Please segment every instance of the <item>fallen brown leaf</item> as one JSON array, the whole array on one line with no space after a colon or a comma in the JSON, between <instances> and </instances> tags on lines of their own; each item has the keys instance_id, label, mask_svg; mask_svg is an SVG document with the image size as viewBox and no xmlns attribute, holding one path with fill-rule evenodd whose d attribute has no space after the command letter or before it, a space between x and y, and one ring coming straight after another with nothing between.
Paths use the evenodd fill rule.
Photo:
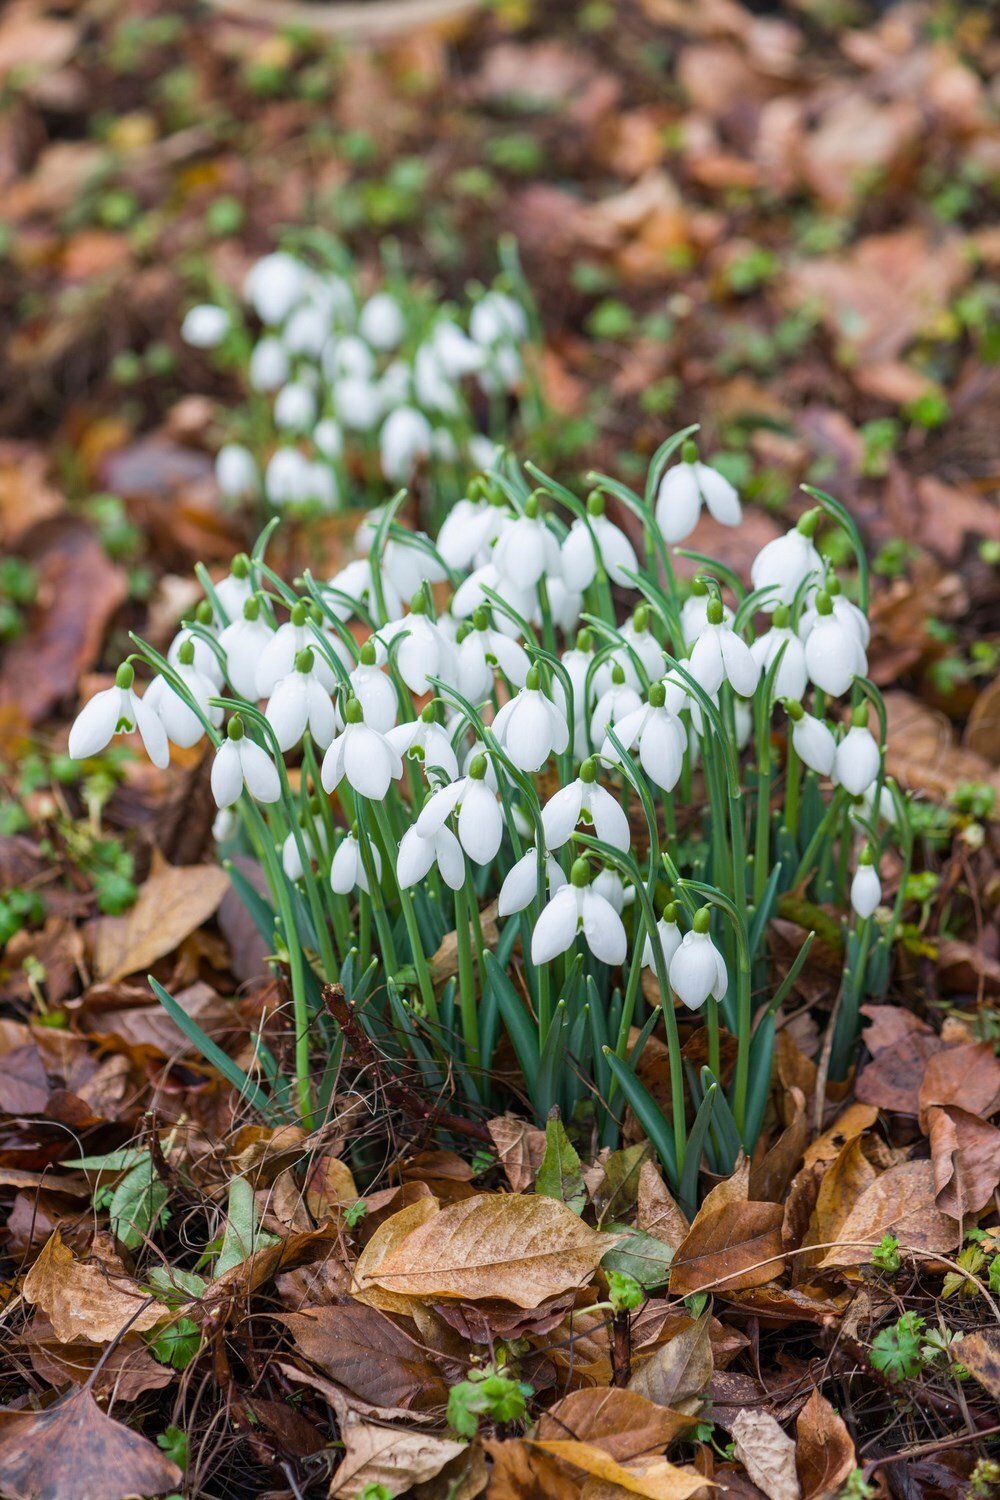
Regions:
<instances>
[{"instance_id":1,"label":"fallen brown leaf","mask_svg":"<svg viewBox=\"0 0 1000 1500\"><path fill-rule=\"evenodd\" d=\"M155 1495L180 1487L183 1472L143 1436L106 1416L85 1387L40 1413L0 1413L0 1488L10 1500L89 1500L124 1500L137 1495Z\"/></svg>"},{"instance_id":2,"label":"fallen brown leaf","mask_svg":"<svg viewBox=\"0 0 1000 1500\"><path fill-rule=\"evenodd\" d=\"M670 1193L653 1161L643 1161L639 1176L636 1222L638 1228L667 1244L676 1251L690 1230L690 1223Z\"/></svg>"},{"instance_id":3,"label":"fallen brown leaf","mask_svg":"<svg viewBox=\"0 0 1000 1500\"><path fill-rule=\"evenodd\" d=\"M647 1500L686 1500L697 1490L710 1483L694 1468L680 1469L661 1458L639 1468L629 1469L618 1463L602 1448L584 1442L568 1441L536 1441L536 1445L554 1457L607 1484L617 1486L627 1494L643 1497Z\"/></svg>"},{"instance_id":4,"label":"fallen brown leaf","mask_svg":"<svg viewBox=\"0 0 1000 1500\"><path fill-rule=\"evenodd\" d=\"M516 1193L525 1192L531 1186L545 1153L546 1140L545 1131L531 1126L528 1122L513 1115L506 1114L487 1121L487 1126L512 1190Z\"/></svg>"},{"instance_id":5,"label":"fallen brown leaf","mask_svg":"<svg viewBox=\"0 0 1000 1500\"><path fill-rule=\"evenodd\" d=\"M425 1410L447 1405L448 1386L440 1369L428 1358L426 1349L383 1313L362 1305L332 1305L315 1307L282 1316L302 1354L348 1392L372 1407Z\"/></svg>"},{"instance_id":6,"label":"fallen brown leaf","mask_svg":"<svg viewBox=\"0 0 1000 1500\"><path fill-rule=\"evenodd\" d=\"M105 1262L93 1257L86 1261L78 1260L62 1240L60 1232L55 1230L25 1278L22 1291L26 1301L38 1306L49 1316L57 1341L68 1344L81 1341L104 1345L118 1336L128 1323L130 1332L148 1331L171 1316L161 1303L150 1300L134 1280L125 1273L120 1263Z\"/></svg>"},{"instance_id":7,"label":"fallen brown leaf","mask_svg":"<svg viewBox=\"0 0 1000 1500\"><path fill-rule=\"evenodd\" d=\"M956 1105L963 1111L985 1120L1000 1110L1000 1062L989 1042L967 1044L940 1050L928 1060L920 1088L918 1102L921 1128L927 1129L927 1112L931 1106Z\"/></svg>"},{"instance_id":8,"label":"fallen brown leaf","mask_svg":"<svg viewBox=\"0 0 1000 1500\"><path fill-rule=\"evenodd\" d=\"M748 1201L749 1162L745 1160L731 1178L712 1188L695 1217L688 1235L677 1249L670 1271L670 1295L684 1297L706 1288L733 1291L763 1284L778 1277L783 1269L781 1234L783 1212L780 1204Z\"/></svg>"},{"instance_id":9,"label":"fallen brown leaf","mask_svg":"<svg viewBox=\"0 0 1000 1500\"><path fill-rule=\"evenodd\" d=\"M95 970L98 978L110 983L134 973L145 972L160 958L170 953L215 912L229 885L228 875L219 866L209 865L174 867L161 862L154 867L131 910L125 916L100 918L96 927Z\"/></svg>"},{"instance_id":10,"label":"fallen brown leaf","mask_svg":"<svg viewBox=\"0 0 1000 1500\"><path fill-rule=\"evenodd\" d=\"M785 1434L775 1418L766 1412L747 1409L737 1415L731 1429L735 1447L735 1455L744 1465L750 1478L770 1500L801 1500L802 1493L796 1469L795 1442Z\"/></svg>"},{"instance_id":11,"label":"fallen brown leaf","mask_svg":"<svg viewBox=\"0 0 1000 1500\"><path fill-rule=\"evenodd\" d=\"M995 1400L1000 1401L1000 1329L990 1328L967 1334L961 1344L961 1361L978 1382Z\"/></svg>"},{"instance_id":12,"label":"fallen brown leaf","mask_svg":"<svg viewBox=\"0 0 1000 1500\"><path fill-rule=\"evenodd\" d=\"M854 1443L843 1420L818 1389L814 1389L808 1401L798 1416L796 1427L796 1464L803 1500L827 1500L838 1493L857 1464Z\"/></svg>"},{"instance_id":13,"label":"fallen brown leaf","mask_svg":"<svg viewBox=\"0 0 1000 1500\"><path fill-rule=\"evenodd\" d=\"M633 1389L588 1387L571 1393L554 1404L539 1419L532 1437L539 1442L574 1439L600 1448L618 1462L627 1463L644 1455L660 1453L692 1423L692 1418L653 1402Z\"/></svg>"},{"instance_id":14,"label":"fallen brown leaf","mask_svg":"<svg viewBox=\"0 0 1000 1500\"><path fill-rule=\"evenodd\" d=\"M827 1252L819 1263L820 1269L864 1264L870 1257L868 1251L889 1232L904 1246L924 1252L948 1252L958 1245L961 1236L958 1222L937 1208L932 1163L926 1159L901 1163L882 1173L858 1198L836 1235L839 1245Z\"/></svg>"},{"instance_id":15,"label":"fallen brown leaf","mask_svg":"<svg viewBox=\"0 0 1000 1500\"><path fill-rule=\"evenodd\" d=\"M484 1446L492 1462L492 1470L487 1494L488 1500L579 1500L581 1486L559 1463L542 1449L522 1438L505 1441L485 1441Z\"/></svg>"},{"instance_id":16,"label":"fallen brown leaf","mask_svg":"<svg viewBox=\"0 0 1000 1500\"><path fill-rule=\"evenodd\" d=\"M1000 1130L978 1116L954 1105L945 1108L934 1106L927 1111L928 1128L938 1209L956 1219L963 1220L979 1213L989 1203L1000 1180Z\"/></svg>"},{"instance_id":17,"label":"fallen brown leaf","mask_svg":"<svg viewBox=\"0 0 1000 1500\"><path fill-rule=\"evenodd\" d=\"M352 1500L367 1486L384 1485L393 1497L409 1492L413 1485L434 1478L447 1464L468 1450L464 1444L404 1428L375 1425L347 1412L341 1425L341 1433L345 1446L345 1457L331 1479L330 1500Z\"/></svg>"},{"instance_id":18,"label":"fallen brown leaf","mask_svg":"<svg viewBox=\"0 0 1000 1500\"><path fill-rule=\"evenodd\" d=\"M639 1364L629 1382L628 1391L639 1395L656 1405L688 1415L699 1408L701 1394L712 1378L714 1365L710 1336L710 1314L705 1312Z\"/></svg>"}]
</instances>

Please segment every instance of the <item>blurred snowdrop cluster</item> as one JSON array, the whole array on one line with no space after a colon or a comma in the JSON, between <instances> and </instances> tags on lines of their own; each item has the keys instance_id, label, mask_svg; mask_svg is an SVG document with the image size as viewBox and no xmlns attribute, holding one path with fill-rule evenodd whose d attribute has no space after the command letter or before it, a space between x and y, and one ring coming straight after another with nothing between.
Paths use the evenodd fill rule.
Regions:
<instances>
[{"instance_id":1,"label":"blurred snowdrop cluster","mask_svg":"<svg viewBox=\"0 0 1000 1500\"><path fill-rule=\"evenodd\" d=\"M198 350L215 350L242 369L248 389L248 405L231 416L232 437L217 452L216 473L221 492L232 501L262 500L271 509L334 511L355 501L366 488L394 490L426 476L437 503L446 503L472 471L489 467L519 408L526 385L525 349L531 338L528 314L514 273L505 275L506 286L479 290L462 306L444 303L397 272L387 275L382 286L370 287L341 253L337 269L321 268L310 259L282 249L262 257L245 277L241 310L205 303L192 307L183 319L182 338Z\"/></svg>"}]
</instances>

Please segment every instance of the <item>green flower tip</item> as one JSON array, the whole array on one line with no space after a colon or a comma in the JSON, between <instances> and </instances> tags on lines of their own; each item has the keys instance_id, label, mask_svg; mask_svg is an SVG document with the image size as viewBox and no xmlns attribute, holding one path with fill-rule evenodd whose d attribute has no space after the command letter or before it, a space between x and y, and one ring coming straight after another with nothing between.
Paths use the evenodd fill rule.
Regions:
<instances>
[{"instance_id":1,"label":"green flower tip","mask_svg":"<svg viewBox=\"0 0 1000 1500\"><path fill-rule=\"evenodd\" d=\"M640 604L633 613L633 628L636 633L644 633L649 630L650 611L649 606L645 604Z\"/></svg>"},{"instance_id":2,"label":"green flower tip","mask_svg":"<svg viewBox=\"0 0 1000 1500\"><path fill-rule=\"evenodd\" d=\"M469 777L474 780L480 781L485 779L487 771L487 761L485 756L481 754L477 754L471 761L468 772Z\"/></svg>"},{"instance_id":3,"label":"green flower tip","mask_svg":"<svg viewBox=\"0 0 1000 1500\"><path fill-rule=\"evenodd\" d=\"M806 511L799 519L795 529L803 536L807 538L814 538L823 513L822 508L818 506Z\"/></svg>"},{"instance_id":4,"label":"green flower tip","mask_svg":"<svg viewBox=\"0 0 1000 1500\"><path fill-rule=\"evenodd\" d=\"M261 607L260 600L256 595L252 595L244 602L243 613L244 619L248 621L255 621L259 618Z\"/></svg>"},{"instance_id":5,"label":"green flower tip","mask_svg":"<svg viewBox=\"0 0 1000 1500\"><path fill-rule=\"evenodd\" d=\"M297 654L295 661L295 669L301 673L307 674L312 671L314 664L314 655L313 651L310 647L306 647Z\"/></svg>"},{"instance_id":6,"label":"green flower tip","mask_svg":"<svg viewBox=\"0 0 1000 1500\"><path fill-rule=\"evenodd\" d=\"M539 491L534 491L526 500L524 506L524 516L530 519L537 519L539 514L540 506Z\"/></svg>"},{"instance_id":7,"label":"green flower tip","mask_svg":"<svg viewBox=\"0 0 1000 1500\"><path fill-rule=\"evenodd\" d=\"M309 815L314 818L320 816L322 809L322 803L319 795L311 795L308 800L307 809Z\"/></svg>"},{"instance_id":8,"label":"green flower tip","mask_svg":"<svg viewBox=\"0 0 1000 1500\"><path fill-rule=\"evenodd\" d=\"M798 700L791 699L786 701L785 706L788 716L794 723L798 723L804 716L805 711L802 705Z\"/></svg>"},{"instance_id":9,"label":"green flower tip","mask_svg":"<svg viewBox=\"0 0 1000 1500\"><path fill-rule=\"evenodd\" d=\"M579 775L579 779L587 784L593 784L597 778L597 766L594 758L589 757L581 763Z\"/></svg>"},{"instance_id":10,"label":"green flower tip","mask_svg":"<svg viewBox=\"0 0 1000 1500\"><path fill-rule=\"evenodd\" d=\"M835 574L831 573L828 577L825 583L826 592L829 594L831 598L835 598L841 594L842 590L842 586L840 580Z\"/></svg>"},{"instance_id":11,"label":"green flower tip","mask_svg":"<svg viewBox=\"0 0 1000 1500\"><path fill-rule=\"evenodd\" d=\"M576 649L582 653L589 654L593 649L593 632L588 628L583 628L578 633L576 641Z\"/></svg>"},{"instance_id":12,"label":"green flower tip","mask_svg":"<svg viewBox=\"0 0 1000 1500\"><path fill-rule=\"evenodd\" d=\"M308 605L308 614L310 619L318 626L322 626L323 622L323 612L317 601L311 601Z\"/></svg>"},{"instance_id":13,"label":"green flower tip","mask_svg":"<svg viewBox=\"0 0 1000 1500\"><path fill-rule=\"evenodd\" d=\"M134 681L134 670L130 663L125 662L120 665L116 673L115 684L117 688L128 691L132 688Z\"/></svg>"},{"instance_id":14,"label":"green flower tip","mask_svg":"<svg viewBox=\"0 0 1000 1500\"><path fill-rule=\"evenodd\" d=\"M244 736L244 727L242 719L239 714L234 714L229 721L227 729L228 739L235 741L240 741Z\"/></svg>"},{"instance_id":15,"label":"green flower tip","mask_svg":"<svg viewBox=\"0 0 1000 1500\"><path fill-rule=\"evenodd\" d=\"M708 583L703 576L699 574L693 578L691 587L693 595L700 598L708 595L709 591Z\"/></svg>"},{"instance_id":16,"label":"green flower tip","mask_svg":"<svg viewBox=\"0 0 1000 1500\"><path fill-rule=\"evenodd\" d=\"M678 910L677 906L673 901L669 901L664 906L662 910L662 920L666 923L672 925L677 925Z\"/></svg>"},{"instance_id":17,"label":"green flower tip","mask_svg":"<svg viewBox=\"0 0 1000 1500\"><path fill-rule=\"evenodd\" d=\"M605 502L603 494L599 491L595 490L588 496L587 503L587 512L592 517L599 517L604 515L605 511Z\"/></svg>"},{"instance_id":18,"label":"green flower tip","mask_svg":"<svg viewBox=\"0 0 1000 1500\"><path fill-rule=\"evenodd\" d=\"M681 451L681 461L686 464L693 464L699 462L699 449L696 442L689 439L683 445Z\"/></svg>"},{"instance_id":19,"label":"green flower tip","mask_svg":"<svg viewBox=\"0 0 1000 1500\"><path fill-rule=\"evenodd\" d=\"M472 625L478 631L484 631L488 629L490 624L490 611L485 605L479 605L474 611L472 617Z\"/></svg>"},{"instance_id":20,"label":"green flower tip","mask_svg":"<svg viewBox=\"0 0 1000 1500\"><path fill-rule=\"evenodd\" d=\"M352 695L347 700L344 712L344 716L346 724L359 724L363 722L363 712L362 707L358 699Z\"/></svg>"},{"instance_id":21,"label":"green flower tip","mask_svg":"<svg viewBox=\"0 0 1000 1500\"><path fill-rule=\"evenodd\" d=\"M239 553L234 557L231 567L231 575L237 579L244 580L249 577L251 565L250 560L246 553Z\"/></svg>"},{"instance_id":22,"label":"green flower tip","mask_svg":"<svg viewBox=\"0 0 1000 1500\"><path fill-rule=\"evenodd\" d=\"M300 600L292 607L290 618L292 625L297 628L301 628L305 626L309 617L308 605L306 601Z\"/></svg>"},{"instance_id":23,"label":"green flower tip","mask_svg":"<svg viewBox=\"0 0 1000 1500\"><path fill-rule=\"evenodd\" d=\"M866 844L860 853L859 864L866 866L870 866L874 865L874 853L870 844Z\"/></svg>"},{"instance_id":24,"label":"green flower tip","mask_svg":"<svg viewBox=\"0 0 1000 1500\"><path fill-rule=\"evenodd\" d=\"M709 602L706 609L706 616L708 624L713 626L722 625L724 618L724 608L721 599L713 597Z\"/></svg>"},{"instance_id":25,"label":"green flower tip","mask_svg":"<svg viewBox=\"0 0 1000 1500\"><path fill-rule=\"evenodd\" d=\"M468 621L462 621L458 626L455 637L455 644L460 646L472 633L472 627Z\"/></svg>"},{"instance_id":26,"label":"green flower tip","mask_svg":"<svg viewBox=\"0 0 1000 1500\"><path fill-rule=\"evenodd\" d=\"M861 703L854 707L852 711L851 722L852 727L867 728L869 720L869 712L867 704Z\"/></svg>"},{"instance_id":27,"label":"green flower tip","mask_svg":"<svg viewBox=\"0 0 1000 1500\"><path fill-rule=\"evenodd\" d=\"M655 709L660 709L665 706L666 692L664 684L660 681L655 681L650 686L648 696L648 700L649 706Z\"/></svg>"},{"instance_id":28,"label":"green flower tip","mask_svg":"<svg viewBox=\"0 0 1000 1500\"><path fill-rule=\"evenodd\" d=\"M427 613L427 598L423 586L421 586L410 601L410 610L413 615L422 615Z\"/></svg>"},{"instance_id":29,"label":"green flower tip","mask_svg":"<svg viewBox=\"0 0 1000 1500\"><path fill-rule=\"evenodd\" d=\"M360 656L360 665L367 667L371 667L375 665L377 659L375 646L373 641L369 639L362 645Z\"/></svg>"},{"instance_id":30,"label":"green flower tip","mask_svg":"<svg viewBox=\"0 0 1000 1500\"><path fill-rule=\"evenodd\" d=\"M784 604L779 604L773 612L772 621L775 628L782 629L788 629L790 622L790 612L788 606Z\"/></svg>"},{"instance_id":31,"label":"green flower tip","mask_svg":"<svg viewBox=\"0 0 1000 1500\"><path fill-rule=\"evenodd\" d=\"M436 722L436 701L432 700L431 702L427 703L421 711L420 718L422 722L429 724Z\"/></svg>"},{"instance_id":32,"label":"green flower tip","mask_svg":"<svg viewBox=\"0 0 1000 1500\"><path fill-rule=\"evenodd\" d=\"M178 652L178 661L181 666L193 666L195 657L195 649L194 642L190 639L186 639L180 646Z\"/></svg>"},{"instance_id":33,"label":"green flower tip","mask_svg":"<svg viewBox=\"0 0 1000 1500\"><path fill-rule=\"evenodd\" d=\"M573 886L581 889L587 887L590 883L591 875L589 861L582 857L573 862L570 874L570 879Z\"/></svg>"},{"instance_id":34,"label":"green flower tip","mask_svg":"<svg viewBox=\"0 0 1000 1500\"><path fill-rule=\"evenodd\" d=\"M697 934L706 935L709 933L711 920L711 908L705 905L696 912L693 922L693 929Z\"/></svg>"},{"instance_id":35,"label":"green flower tip","mask_svg":"<svg viewBox=\"0 0 1000 1500\"><path fill-rule=\"evenodd\" d=\"M473 478L469 484L467 492L467 496L470 501L474 503L478 503L488 498L488 488L485 481L479 476Z\"/></svg>"},{"instance_id":36,"label":"green flower tip","mask_svg":"<svg viewBox=\"0 0 1000 1500\"><path fill-rule=\"evenodd\" d=\"M826 617L831 615L833 611L832 599L827 591L823 590L818 593L816 597L815 605L818 615Z\"/></svg>"},{"instance_id":37,"label":"green flower tip","mask_svg":"<svg viewBox=\"0 0 1000 1500\"><path fill-rule=\"evenodd\" d=\"M212 625L213 617L213 611L211 603L207 600L201 600L196 609L195 616L197 623L206 626Z\"/></svg>"},{"instance_id":38,"label":"green flower tip","mask_svg":"<svg viewBox=\"0 0 1000 1500\"><path fill-rule=\"evenodd\" d=\"M615 662L612 667L612 681L615 686L622 686L625 682L625 670L619 662Z\"/></svg>"},{"instance_id":39,"label":"green flower tip","mask_svg":"<svg viewBox=\"0 0 1000 1500\"><path fill-rule=\"evenodd\" d=\"M525 688L530 691L538 691L541 687L541 672L539 667L535 664L530 667L526 675L525 684Z\"/></svg>"}]
</instances>

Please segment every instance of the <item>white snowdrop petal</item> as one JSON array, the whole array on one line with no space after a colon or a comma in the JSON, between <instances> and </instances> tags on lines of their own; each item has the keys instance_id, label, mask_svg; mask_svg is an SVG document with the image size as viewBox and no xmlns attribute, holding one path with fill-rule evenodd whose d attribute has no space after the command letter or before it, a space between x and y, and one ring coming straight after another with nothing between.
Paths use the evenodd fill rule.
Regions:
<instances>
[{"instance_id":1,"label":"white snowdrop petal","mask_svg":"<svg viewBox=\"0 0 1000 1500\"><path fill-rule=\"evenodd\" d=\"M584 783L577 779L553 795L545 805L541 814L546 846L551 850L561 848L569 839L579 821L584 792Z\"/></svg>"},{"instance_id":2,"label":"white snowdrop petal","mask_svg":"<svg viewBox=\"0 0 1000 1500\"><path fill-rule=\"evenodd\" d=\"M167 734L163 723L153 710L146 707L142 700L133 693L131 697L132 710L135 724L147 753L153 764L161 770L169 765L170 754Z\"/></svg>"},{"instance_id":3,"label":"white snowdrop petal","mask_svg":"<svg viewBox=\"0 0 1000 1500\"><path fill-rule=\"evenodd\" d=\"M122 690L115 686L97 693L84 707L75 720L69 734L68 753L72 759L85 759L96 754L108 744L115 733L121 713Z\"/></svg>"},{"instance_id":4,"label":"white snowdrop petal","mask_svg":"<svg viewBox=\"0 0 1000 1500\"><path fill-rule=\"evenodd\" d=\"M810 714L805 714L799 721L791 723L792 744L799 757L806 766L822 775L829 776L833 769L836 750L836 742L830 727Z\"/></svg>"},{"instance_id":5,"label":"white snowdrop petal","mask_svg":"<svg viewBox=\"0 0 1000 1500\"><path fill-rule=\"evenodd\" d=\"M460 777L434 793L419 814L415 825L418 832L422 837L430 837L441 827L463 796L468 784L468 778Z\"/></svg>"},{"instance_id":6,"label":"white snowdrop petal","mask_svg":"<svg viewBox=\"0 0 1000 1500\"><path fill-rule=\"evenodd\" d=\"M582 591L588 587L596 575L596 560L594 543L584 521L578 518L572 525L561 549L561 567L564 581L572 588Z\"/></svg>"},{"instance_id":7,"label":"white snowdrop petal","mask_svg":"<svg viewBox=\"0 0 1000 1500\"><path fill-rule=\"evenodd\" d=\"M584 890L582 901L583 932L589 947L596 958L609 965L618 965L624 962L627 951L627 937L620 917L610 902L591 887Z\"/></svg>"},{"instance_id":8,"label":"white snowdrop petal","mask_svg":"<svg viewBox=\"0 0 1000 1500\"><path fill-rule=\"evenodd\" d=\"M660 485L655 510L655 520L667 544L677 543L686 539L696 527L701 509L701 496L693 465L681 463L666 471Z\"/></svg>"},{"instance_id":9,"label":"white snowdrop petal","mask_svg":"<svg viewBox=\"0 0 1000 1500\"><path fill-rule=\"evenodd\" d=\"M396 868L397 881L401 889L407 889L415 885L426 876L434 862L435 852L433 839L422 838L414 827L409 827L400 842Z\"/></svg>"},{"instance_id":10,"label":"white snowdrop petal","mask_svg":"<svg viewBox=\"0 0 1000 1500\"><path fill-rule=\"evenodd\" d=\"M239 799L243 786L243 772L237 742L227 739L219 748L213 761L211 772L211 787L217 806L221 809L229 807Z\"/></svg>"},{"instance_id":11,"label":"white snowdrop petal","mask_svg":"<svg viewBox=\"0 0 1000 1500\"><path fill-rule=\"evenodd\" d=\"M393 753L383 737L364 725L350 725L345 733L344 769L347 779L352 787L358 794L379 802L385 798L392 780Z\"/></svg>"},{"instance_id":12,"label":"white snowdrop petal","mask_svg":"<svg viewBox=\"0 0 1000 1500\"><path fill-rule=\"evenodd\" d=\"M720 629L720 648L725 675L735 692L746 698L753 695L760 677L760 669L748 646L735 632L723 625Z\"/></svg>"},{"instance_id":13,"label":"white snowdrop petal","mask_svg":"<svg viewBox=\"0 0 1000 1500\"><path fill-rule=\"evenodd\" d=\"M537 851L531 847L510 869L501 887L498 899L498 914L502 917L506 917L525 909L536 896L538 892L538 862Z\"/></svg>"},{"instance_id":14,"label":"white snowdrop petal","mask_svg":"<svg viewBox=\"0 0 1000 1500\"><path fill-rule=\"evenodd\" d=\"M542 910L533 930L531 945L531 960L536 965L549 963L573 944L579 927L580 913L577 889L570 884L559 890Z\"/></svg>"},{"instance_id":15,"label":"white snowdrop petal","mask_svg":"<svg viewBox=\"0 0 1000 1500\"><path fill-rule=\"evenodd\" d=\"M860 864L853 878L850 895L851 903L854 910L862 919L870 918L881 902L882 895L880 879L874 865Z\"/></svg>"},{"instance_id":16,"label":"white snowdrop petal","mask_svg":"<svg viewBox=\"0 0 1000 1500\"><path fill-rule=\"evenodd\" d=\"M594 782L589 789L589 806L597 838L624 852L629 849L631 840L628 818L620 805L607 789Z\"/></svg>"},{"instance_id":17,"label":"white snowdrop petal","mask_svg":"<svg viewBox=\"0 0 1000 1500\"><path fill-rule=\"evenodd\" d=\"M465 882L465 860L461 844L449 827L443 826L438 830L434 841L438 867L445 882L451 890L458 890Z\"/></svg>"},{"instance_id":18,"label":"white snowdrop petal","mask_svg":"<svg viewBox=\"0 0 1000 1500\"><path fill-rule=\"evenodd\" d=\"M683 764L685 741L682 727L674 717L661 710L651 714L640 738L640 761L649 778L664 791L672 791L680 777Z\"/></svg>"},{"instance_id":19,"label":"white snowdrop petal","mask_svg":"<svg viewBox=\"0 0 1000 1500\"><path fill-rule=\"evenodd\" d=\"M699 462L694 466L697 484L704 502L713 518L721 524L733 527L741 525L742 513L738 495L734 485L711 466Z\"/></svg>"},{"instance_id":20,"label":"white snowdrop petal","mask_svg":"<svg viewBox=\"0 0 1000 1500\"><path fill-rule=\"evenodd\" d=\"M257 802L270 804L278 801L281 796L281 782L277 768L267 752L253 741L243 737L237 746L241 774L249 792Z\"/></svg>"},{"instance_id":21,"label":"white snowdrop petal","mask_svg":"<svg viewBox=\"0 0 1000 1500\"><path fill-rule=\"evenodd\" d=\"M344 761L346 746L346 736L342 734L335 738L325 753L321 766L321 784L328 793L332 792L339 784L344 774Z\"/></svg>"},{"instance_id":22,"label":"white snowdrop petal","mask_svg":"<svg viewBox=\"0 0 1000 1500\"><path fill-rule=\"evenodd\" d=\"M502 818L499 806L494 795L483 782L470 781L463 798L458 818L458 837L462 846L473 861L481 865L490 864L496 856L502 840L503 830Z\"/></svg>"}]
</instances>

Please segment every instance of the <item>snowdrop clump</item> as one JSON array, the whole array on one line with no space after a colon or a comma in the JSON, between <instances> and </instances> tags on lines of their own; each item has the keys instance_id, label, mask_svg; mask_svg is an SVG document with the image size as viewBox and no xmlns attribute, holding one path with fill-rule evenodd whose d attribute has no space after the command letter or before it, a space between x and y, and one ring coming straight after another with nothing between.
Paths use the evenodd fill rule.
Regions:
<instances>
[{"instance_id":1,"label":"snowdrop clump","mask_svg":"<svg viewBox=\"0 0 1000 1500\"><path fill-rule=\"evenodd\" d=\"M867 675L866 566L854 524L835 500L820 494L789 533L765 547L752 567L753 592L705 564L692 584L678 584L672 543L691 534L703 501L731 526L740 524L736 493L693 449L689 431L667 441L653 458L644 497L604 475L586 502L534 470L536 490L510 461L476 479L433 537L406 525L405 494L361 521L355 559L331 579L284 581L267 566L263 543L214 582L202 571L207 597L163 656L144 643L72 726L70 754L92 757L116 734L138 733L156 764L203 738L214 745L211 784L219 808L240 810L244 842L265 873L276 923L276 951L287 953L296 1027L296 1088L305 1117L317 1107L310 1050L320 1043L319 982L334 979L370 998L365 1019L391 1051L416 1058L435 1089L452 1073L472 1104L493 1106L500 1087L489 1066L505 1031L536 1112L590 1108L597 1137L613 1143L626 1102L636 1112L675 1184L683 1183L686 1142L693 1127L715 1171L753 1147L767 1108L775 1018L809 955L809 912L835 912L845 951L830 1069L842 1077L850 1064L861 1000L884 989L901 896L884 908L878 863L890 843L899 849L892 880L901 892L909 855L905 803L884 774L884 707ZM317 287L291 259L253 277L254 306L270 326L291 318ZM816 546L820 524L844 525L857 551L860 605L850 604ZM670 1055L671 1107L665 1120L632 1068L644 1038L663 1033ZM397 348L402 326L389 296L367 302L358 323L371 353ZM804 923L798 957L782 971L769 950L769 921L779 914ZM497 347L517 318L501 302L477 319ZM702 1070L684 1069L682 1028L705 1027ZM135 661L157 669L143 697L134 688ZM724 1034L735 1038L735 1068L723 1071ZM457 332L447 339L453 363L466 348Z\"/></svg>"},{"instance_id":2,"label":"snowdrop clump","mask_svg":"<svg viewBox=\"0 0 1000 1500\"><path fill-rule=\"evenodd\" d=\"M532 334L517 266L508 266L502 284L482 291L464 308L445 305L395 273L376 289L363 288L361 277L340 251L337 270L320 268L305 257L284 250L263 256L244 279L242 311L205 302L189 308L180 331L185 342L242 369L250 394L246 407L232 415L232 436L217 453L216 476L221 493L233 502L259 501L272 511L338 511L362 495L382 485L395 489L423 478L442 513L474 470L492 464L498 437L508 431L512 406L524 417L533 395L531 361L524 358Z\"/></svg>"}]
</instances>

